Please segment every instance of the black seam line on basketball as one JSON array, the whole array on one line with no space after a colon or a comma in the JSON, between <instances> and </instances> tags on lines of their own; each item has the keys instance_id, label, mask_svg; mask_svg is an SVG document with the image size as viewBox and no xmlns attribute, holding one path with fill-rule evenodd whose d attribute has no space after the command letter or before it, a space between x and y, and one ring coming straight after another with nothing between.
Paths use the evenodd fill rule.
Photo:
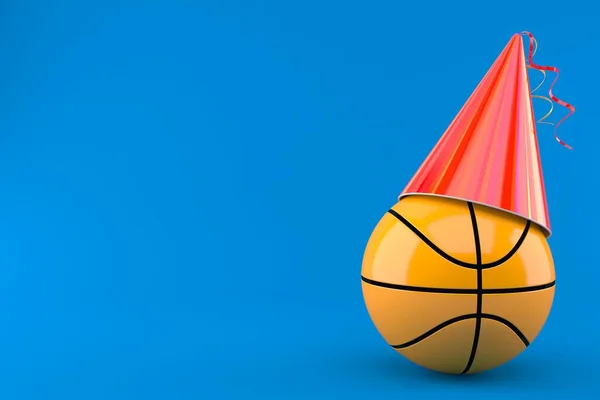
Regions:
<instances>
[{"instance_id":1,"label":"black seam line on basketball","mask_svg":"<svg viewBox=\"0 0 600 400\"><path fill-rule=\"evenodd\" d=\"M433 250L439 255L451 262L465 268L476 269L480 267L476 264L465 262L455 258L445 252L437 246L405 218L393 209L388 210L388 212L401 222ZM508 261L518 250L524 241L530 228L531 223L528 219L522 233L514 247L503 257L493 262L481 264L480 268L485 269L496 267Z\"/></svg>"},{"instance_id":2,"label":"black seam line on basketball","mask_svg":"<svg viewBox=\"0 0 600 400\"><path fill-rule=\"evenodd\" d=\"M375 286L396 290L430 293L455 294L477 294L479 290L475 289L436 288L413 286L386 283L377 281L361 276L361 280L366 283ZM526 287L504 288L481 289L481 294L504 294L529 292L547 289L555 286L556 282L552 280L552 282L545 284Z\"/></svg>"},{"instance_id":3,"label":"black seam line on basketball","mask_svg":"<svg viewBox=\"0 0 600 400\"><path fill-rule=\"evenodd\" d=\"M392 345L391 347L398 350L405 349L422 341L446 327L458 322L478 317L478 314L466 314L446 321L440 324L414 339L402 344ZM529 346L530 342L522 332L513 324L509 321L501 317L490 314L480 314L480 319L487 319L496 321L503 324L514 332L518 336L525 346Z\"/></svg>"},{"instance_id":4,"label":"black seam line on basketball","mask_svg":"<svg viewBox=\"0 0 600 400\"><path fill-rule=\"evenodd\" d=\"M477 295L476 318L474 334L471 352L467 364L461 374L467 374L473 364L477 350L480 336L481 328L482 301L483 299L482 288L483 284L482 267L481 269L482 262L481 247L476 216L473 204L468 202L469 213L471 218L476 255L477 269Z\"/></svg>"}]
</instances>

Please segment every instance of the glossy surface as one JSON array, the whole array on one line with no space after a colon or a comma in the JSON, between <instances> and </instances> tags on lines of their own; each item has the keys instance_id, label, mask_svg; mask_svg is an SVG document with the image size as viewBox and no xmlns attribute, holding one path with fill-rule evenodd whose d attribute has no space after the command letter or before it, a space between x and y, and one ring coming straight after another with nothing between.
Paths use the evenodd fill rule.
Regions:
<instances>
[{"instance_id":1,"label":"glossy surface","mask_svg":"<svg viewBox=\"0 0 600 400\"><path fill-rule=\"evenodd\" d=\"M415 193L440 195L472 201L514 213L535 222L542 227L546 236L550 235L550 224L538 146L523 44L521 35L514 35L416 173L402 192L400 198Z\"/></svg>"},{"instance_id":2,"label":"glossy surface","mask_svg":"<svg viewBox=\"0 0 600 400\"><path fill-rule=\"evenodd\" d=\"M390 213L385 213L370 237L363 259L363 276L374 280L394 284L443 288L456 288L473 289L477 287L477 272L475 267L465 268L441 256ZM476 263L475 243L472 222L466 202L430 196L411 196L403 199L391 208L403 216L432 242L451 257L472 264ZM516 253L501 265L483 270L483 288L504 288L534 286L551 282L555 280L554 267L551 252L543 233L535 224L531 224L529 231ZM482 206L474 205L477 220L482 260L484 264L500 260L518 243L526 225L527 220Z\"/></svg>"},{"instance_id":3,"label":"glossy surface","mask_svg":"<svg viewBox=\"0 0 600 400\"><path fill-rule=\"evenodd\" d=\"M524 350L539 334L550 312L554 295L555 272L551 253L541 228L519 217L483 206L473 205L479 240L475 240L473 220L467 202L432 196L411 196L403 199L384 215L372 234L365 251L362 270L364 299L371 319L385 340L392 346L409 343L424 335L418 342L396 350L417 364L433 370L456 374L462 373L469 359L475 335L479 343L468 373L474 373L491 369L508 361ZM512 323L520 334L509 327ZM433 249L432 245L437 247L444 255ZM477 247L481 251L478 264ZM414 232L415 228L426 240ZM456 322L446 323L457 318Z\"/></svg>"}]
</instances>

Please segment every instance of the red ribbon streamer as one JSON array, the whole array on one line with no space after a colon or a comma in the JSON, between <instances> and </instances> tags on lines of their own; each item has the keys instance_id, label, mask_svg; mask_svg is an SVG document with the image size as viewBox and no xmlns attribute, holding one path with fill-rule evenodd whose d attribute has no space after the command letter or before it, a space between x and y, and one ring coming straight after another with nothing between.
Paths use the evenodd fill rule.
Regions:
<instances>
[{"instance_id":1,"label":"red ribbon streamer","mask_svg":"<svg viewBox=\"0 0 600 400\"><path fill-rule=\"evenodd\" d=\"M529 50L528 60L531 67L538 70L543 71L548 71L553 72L557 75L551 84L548 92L551 99L558 104L569 109L570 110L569 114L564 117L555 125L554 130L554 137L558 143L567 148L572 150L571 146L565 143L557 136L556 132L559 125L560 125L569 117L575 112L575 108L571 105L559 99L553 95L552 90L559 76L559 69L555 67L551 66L541 66L534 63L532 59L533 59L534 43L535 40L533 35L529 32L523 30L522 34L526 34L529 38L530 43Z\"/></svg>"}]
</instances>

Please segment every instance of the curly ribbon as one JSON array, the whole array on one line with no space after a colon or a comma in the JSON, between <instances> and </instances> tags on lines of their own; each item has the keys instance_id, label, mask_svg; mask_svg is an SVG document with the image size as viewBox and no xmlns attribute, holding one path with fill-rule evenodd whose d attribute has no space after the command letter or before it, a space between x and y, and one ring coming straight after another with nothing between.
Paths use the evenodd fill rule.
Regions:
<instances>
[{"instance_id":1,"label":"curly ribbon","mask_svg":"<svg viewBox=\"0 0 600 400\"><path fill-rule=\"evenodd\" d=\"M536 121L536 123L552 125L556 125L554 123L545 121L545 119L549 117L552 113L554 108L553 103L550 98L543 96L535 95L533 95L530 97L544 100L550 104L550 110L543 117Z\"/></svg>"},{"instance_id":2,"label":"curly ribbon","mask_svg":"<svg viewBox=\"0 0 600 400\"><path fill-rule=\"evenodd\" d=\"M555 72L556 76L550 86L548 92L550 99L546 97L535 95L533 97L549 101L552 107L549 113L548 113L537 122L554 125L554 137L557 142L568 149L572 150L572 147L561 140L557 135L557 128L569 117L575 112L575 108L571 105L559 99L553 95L552 90L559 76L559 69L552 66L541 66L534 63L533 58L537 50L537 42L534 37L530 32L524 31L520 33L529 36L530 45L529 47L528 62L530 67L543 73L543 80L532 92L532 93L539 89L544 82L546 77L545 71ZM553 109L552 101L560 105L569 109L569 114L564 117L555 125L549 122L541 122L544 120L552 113Z\"/></svg>"},{"instance_id":3,"label":"curly ribbon","mask_svg":"<svg viewBox=\"0 0 600 400\"><path fill-rule=\"evenodd\" d=\"M530 65L526 65L528 69L534 69L542 74L542 80L535 88L531 90L531 97L541 99L549 103L550 107L549 111L541 118L535 122L541 124L555 125L554 123L545 121L552 113L554 108L552 100L546 96L534 95L535 92L542 87L547 77L546 71L537 69ZM534 48L531 56L534 57L538 49L537 39L533 38L533 42Z\"/></svg>"},{"instance_id":4,"label":"curly ribbon","mask_svg":"<svg viewBox=\"0 0 600 400\"><path fill-rule=\"evenodd\" d=\"M536 92L544 83L546 79L547 75L545 71L537 69L530 65L526 65L528 69L534 69L542 74L542 81L533 89L531 91L532 94ZM533 39L533 43L534 47L531 56L533 58L537 52L538 48L538 44L536 39L534 37Z\"/></svg>"},{"instance_id":5,"label":"curly ribbon","mask_svg":"<svg viewBox=\"0 0 600 400\"><path fill-rule=\"evenodd\" d=\"M526 65L528 69L534 69L542 74L542 80L535 88L531 90L531 97L541 99L549 103L550 107L549 111L541 118L535 122L541 124L555 125L554 123L545 121L552 113L554 109L553 103L551 99L545 96L535 95L533 94L542 87L547 77L546 71L537 69L530 65ZM534 37L533 42L534 47L531 56L533 59L538 49L538 44Z\"/></svg>"},{"instance_id":6,"label":"curly ribbon","mask_svg":"<svg viewBox=\"0 0 600 400\"><path fill-rule=\"evenodd\" d=\"M541 72L543 76L542 79L542 80L535 88L531 90L531 93L533 93L537 91L544 83L546 79L546 75L545 71L541 70L535 70ZM526 67L529 69L535 69L535 68L529 65Z\"/></svg>"}]
</instances>

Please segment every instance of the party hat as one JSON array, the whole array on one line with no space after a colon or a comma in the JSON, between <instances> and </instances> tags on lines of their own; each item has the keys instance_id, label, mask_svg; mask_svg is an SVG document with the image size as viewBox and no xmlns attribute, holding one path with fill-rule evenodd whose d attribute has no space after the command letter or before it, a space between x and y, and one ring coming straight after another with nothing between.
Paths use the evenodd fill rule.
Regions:
<instances>
[{"instance_id":1,"label":"party hat","mask_svg":"<svg viewBox=\"0 0 600 400\"><path fill-rule=\"evenodd\" d=\"M540 226L548 238L551 231L537 138L522 36L516 33L506 46L401 194L399 198L411 195L432 195L460 199L484 205L523 217Z\"/></svg>"}]
</instances>

